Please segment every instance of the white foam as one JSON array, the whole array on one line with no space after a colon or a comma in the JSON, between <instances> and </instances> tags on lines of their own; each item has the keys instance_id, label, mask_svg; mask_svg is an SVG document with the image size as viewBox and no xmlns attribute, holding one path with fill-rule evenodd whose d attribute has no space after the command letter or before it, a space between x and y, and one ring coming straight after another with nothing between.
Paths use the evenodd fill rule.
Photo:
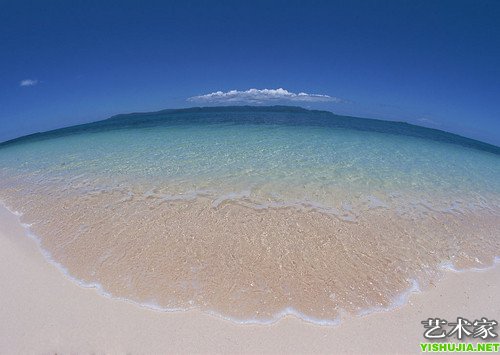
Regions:
<instances>
[{"instance_id":1,"label":"white foam","mask_svg":"<svg viewBox=\"0 0 500 355\"><path fill-rule=\"evenodd\" d=\"M439 268L446 271L449 271L458 273L471 271L478 272L487 271L492 269L495 268L497 264L500 264L500 256L495 256L491 265L484 265L484 267L472 267L465 269L460 269L455 266L451 261L447 261L443 262L439 265Z\"/></svg>"},{"instance_id":2,"label":"white foam","mask_svg":"<svg viewBox=\"0 0 500 355\"><path fill-rule=\"evenodd\" d=\"M214 200L212 202L212 207L216 208L217 207L224 202L230 200L242 199L249 198L251 194L251 190L245 190L243 191L237 192L233 192L220 196Z\"/></svg>"}]
</instances>

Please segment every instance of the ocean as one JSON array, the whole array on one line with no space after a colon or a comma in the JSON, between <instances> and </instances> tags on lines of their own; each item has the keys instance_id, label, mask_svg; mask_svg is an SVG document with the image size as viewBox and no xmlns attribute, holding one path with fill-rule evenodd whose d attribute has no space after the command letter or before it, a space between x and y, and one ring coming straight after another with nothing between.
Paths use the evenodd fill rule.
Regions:
<instances>
[{"instance_id":1,"label":"ocean","mask_svg":"<svg viewBox=\"0 0 500 355\"><path fill-rule=\"evenodd\" d=\"M271 323L289 313L318 324L336 324L343 314L358 314L387 309L404 303L408 292L424 288L439 278L445 268L457 270L491 267L500 253L500 148L446 132L402 123L342 116L287 106L259 107L246 106L183 109L115 116L107 120L33 135L0 144L0 200L10 209L17 212L48 258L81 285L96 287L104 294L161 310L175 311L195 308L242 323Z\"/></svg>"}]
</instances>

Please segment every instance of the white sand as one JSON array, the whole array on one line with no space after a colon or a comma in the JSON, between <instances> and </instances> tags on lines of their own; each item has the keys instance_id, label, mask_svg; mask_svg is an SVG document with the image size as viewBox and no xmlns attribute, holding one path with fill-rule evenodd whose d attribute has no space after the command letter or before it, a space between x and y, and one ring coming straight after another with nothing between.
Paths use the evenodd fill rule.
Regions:
<instances>
[{"instance_id":1,"label":"white sand","mask_svg":"<svg viewBox=\"0 0 500 355\"><path fill-rule=\"evenodd\" d=\"M292 317L288 317L271 326L238 325L197 311L166 313L149 310L124 301L110 299L100 295L93 289L84 289L70 280L53 265L46 261L34 241L26 237L18 219L4 208L0 206L0 354L30 353L163 353L193 352L244 353L415 353L420 351L419 343L424 341L421 321L429 317L439 317L454 320L458 316L474 319L484 316L500 321L500 267L478 272L457 273L449 272L443 280L429 290L412 295L407 305L398 309L344 320L340 326L332 327L313 325Z\"/></svg>"}]
</instances>

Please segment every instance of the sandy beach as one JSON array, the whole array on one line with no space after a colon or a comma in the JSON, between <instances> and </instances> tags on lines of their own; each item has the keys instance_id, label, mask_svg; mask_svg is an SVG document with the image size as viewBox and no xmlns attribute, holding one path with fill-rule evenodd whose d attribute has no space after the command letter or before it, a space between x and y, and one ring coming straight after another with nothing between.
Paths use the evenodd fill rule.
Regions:
<instances>
[{"instance_id":1,"label":"sandy beach","mask_svg":"<svg viewBox=\"0 0 500 355\"><path fill-rule=\"evenodd\" d=\"M500 69L500 1L211 1L3 1L0 13L0 321L0 355L33 354L397 354L476 352L500 353L500 118Z\"/></svg>"},{"instance_id":2,"label":"sandy beach","mask_svg":"<svg viewBox=\"0 0 500 355\"><path fill-rule=\"evenodd\" d=\"M85 289L73 282L52 264L45 260L36 243L26 235L17 217L2 207L0 211L0 247L2 272L0 276L0 354L30 353L133 353L277 353L416 353L420 351L419 343L424 342L422 320L431 317L454 319L458 316L475 319L484 316L495 319L500 319L500 268L460 273L448 272L440 282L424 292L413 293L406 305L395 310L376 313L361 317L345 317L339 326L317 326L289 316L272 325L240 325L197 311L166 313L143 308L129 302L108 298L99 294L95 289Z\"/></svg>"}]
</instances>

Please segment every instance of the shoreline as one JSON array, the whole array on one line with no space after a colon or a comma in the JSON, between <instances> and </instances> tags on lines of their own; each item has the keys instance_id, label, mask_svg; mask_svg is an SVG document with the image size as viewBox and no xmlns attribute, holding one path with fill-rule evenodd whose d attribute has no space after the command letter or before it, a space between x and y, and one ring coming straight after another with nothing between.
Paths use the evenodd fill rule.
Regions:
<instances>
[{"instance_id":1,"label":"shoreline","mask_svg":"<svg viewBox=\"0 0 500 355\"><path fill-rule=\"evenodd\" d=\"M131 352L137 353L166 352L385 352L420 352L419 342L424 342L422 320L432 317L444 318L443 311L450 320L460 316L474 319L484 316L498 320L500 316L500 302L496 296L500 293L500 268L494 267L477 271L445 271L443 277L436 286L419 293L411 292L404 305L360 316L343 317L339 326L314 325L289 314L270 325L252 324L238 324L198 310L173 312L157 311L123 299L105 297L95 288L83 288L46 259L32 237L28 238L16 215L0 205L0 251L3 272L0 281L1 308L0 315L5 321L0 330L1 350L9 353L40 352L108 352L112 353ZM142 329L142 336L138 338L137 329ZM391 339L391 328L396 332ZM481 291L481 284L488 289Z\"/></svg>"}]
</instances>

